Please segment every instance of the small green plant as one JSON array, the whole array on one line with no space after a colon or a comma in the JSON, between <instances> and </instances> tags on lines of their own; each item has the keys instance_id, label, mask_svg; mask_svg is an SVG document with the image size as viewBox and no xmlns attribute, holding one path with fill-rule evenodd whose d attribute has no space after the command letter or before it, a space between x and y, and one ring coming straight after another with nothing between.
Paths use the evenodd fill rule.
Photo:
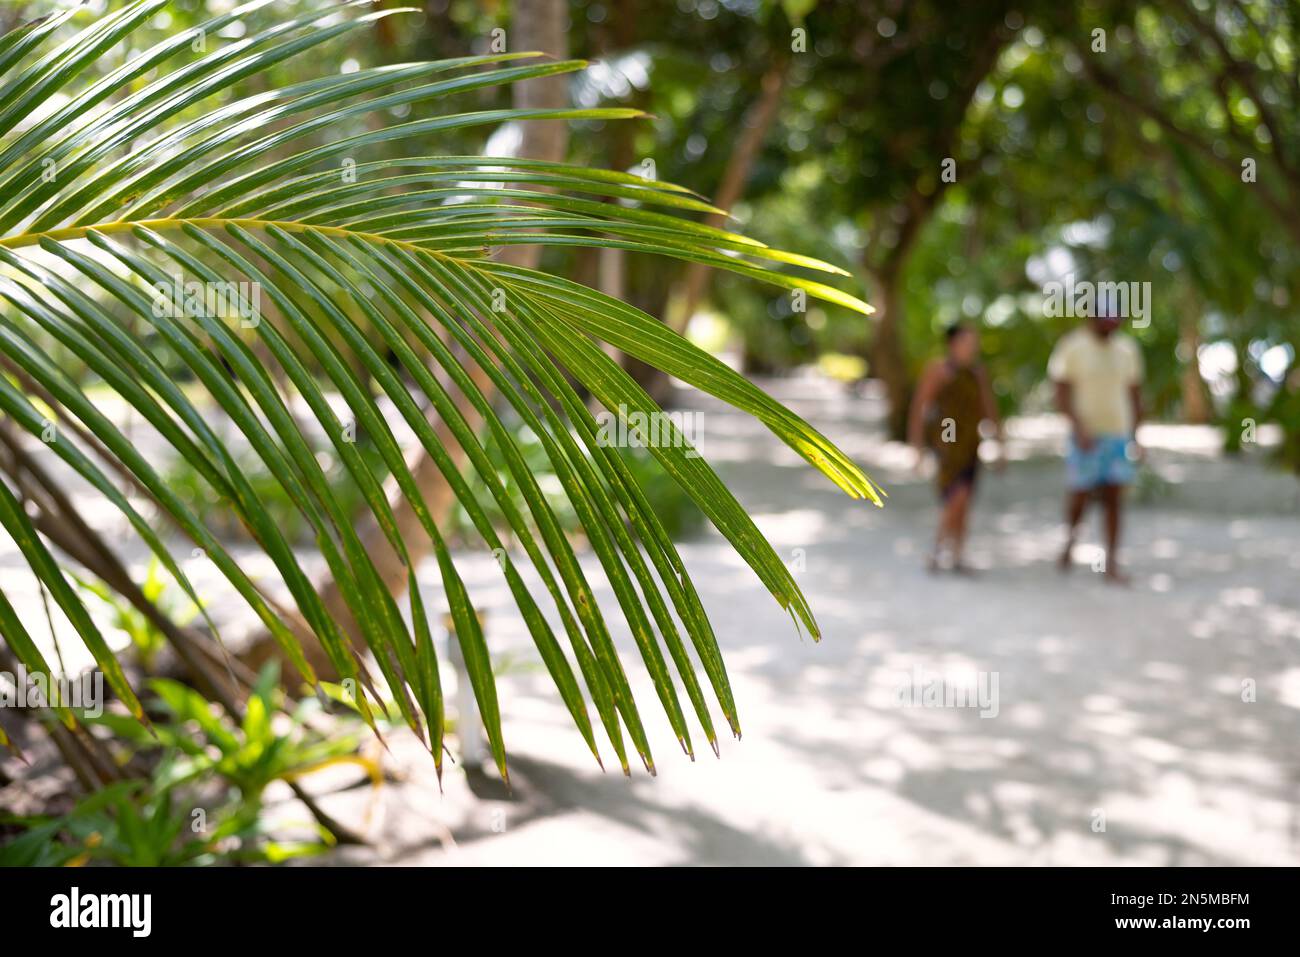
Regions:
<instances>
[{"instance_id":1,"label":"small green plant","mask_svg":"<svg viewBox=\"0 0 1300 957\"><path fill-rule=\"evenodd\" d=\"M353 761L375 771L357 752L356 735L326 736L309 728L310 719L320 711L319 701L307 699L289 710L278 687L278 671L272 664L262 672L238 725L222 715L201 694L177 682L158 678L149 685L157 697L148 706L160 718L149 731L131 717L110 712L85 723L105 727L154 764L148 776L124 780L92 793L64 816L4 819L23 830L0 850L0 866L55 866L100 862L124 866L167 866L270 862L321 853L332 847L332 835L318 827L318 840L288 842L274 839L265 820L264 792L274 781L286 781L338 762Z\"/></svg>"},{"instance_id":2,"label":"small green plant","mask_svg":"<svg viewBox=\"0 0 1300 957\"><path fill-rule=\"evenodd\" d=\"M180 682L155 678L149 685L158 697L155 704L168 718L149 729L125 715L108 712L91 722L107 726L119 737L145 750L158 747L173 749L188 758L191 773L200 774L210 771L238 790L244 802L259 807L266 787L274 781L290 779L354 755L360 741L353 735L326 737L309 730L308 720L320 711L320 702L308 697L289 710L278 685L279 669L273 663L264 668L246 704L242 721L237 727L200 693Z\"/></svg>"},{"instance_id":3,"label":"small green plant","mask_svg":"<svg viewBox=\"0 0 1300 957\"><path fill-rule=\"evenodd\" d=\"M209 851L209 839L185 839L186 817L175 810L170 788L152 786L151 780L133 779L114 783L85 797L66 815L49 818L11 819L7 822L26 828L18 837L0 848L0 866L74 866L97 860L121 865L166 866L195 862ZM158 766L164 774L169 770L167 761Z\"/></svg>"},{"instance_id":4,"label":"small green plant","mask_svg":"<svg viewBox=\"0 0 1300 957\"><path fill-rule=\"evenodd\" d=\"M89 579L69 571L68 575L82 592L100 600L110 611L109 625L128 636L146 672L152 670L157 656L168 643L165 634L141 612L101 581ZM161 563L154 557L150 562L144 582L140 586L142 595L178 626L186 626L199 614L200 605L189 599L178 597L175 588L169 588L170 581L163 573Z\"/></svg>"}]
</instances>

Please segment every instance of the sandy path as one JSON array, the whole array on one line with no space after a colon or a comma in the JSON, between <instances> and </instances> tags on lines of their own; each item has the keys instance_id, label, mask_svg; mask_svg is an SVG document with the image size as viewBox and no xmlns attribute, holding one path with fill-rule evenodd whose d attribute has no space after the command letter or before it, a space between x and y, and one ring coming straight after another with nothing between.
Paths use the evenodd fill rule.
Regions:
<instances>
[{"instance_id":1,"label":"sandy path","mask_svg":"<svg viewBox=\"0 0 1300 957\"><path fill-rule=\"evenodd\" d=\"M655 749L659 777L599 772L560 707L489 555L468 552L457 559L476 599L489 612L489 637L499 665L509 661L500 682L515 793L511 801L475 798L463 771L451 769L440 797L429 758L409 739L393 734L386 766L404 782L332 794L325 806L372 837L376 846L339 852L334 861L393 862L681 864L1300 863L1300 487L1258 461L1225 462L1208 430L1156 426L1143 432L1161 487L1130 511L1128 560L1136 585L1126 592L1105 587L1092 570L1087 547L1068 578L1051 566L1059 544L1060 434L1052 419L1016 419L1013 466L983 484L971 555L986 570L977 581L925 575L920 563L933 523L930 485L909 472L900 449L879 440L879 405L817 380L794 379L765 384L864 463L892 494L886 509L848 501L752 420L693 393L683 400L703 415L700 447L794 568L823 627L822 643L801 642L787 617L715 533L681 545L723 645L745 733L743 742L724 739L719 762L697 734L695 764L678 750L625 632L617 633ZM973 708L903 707L898 688L944 680L956 690L997 679L996 717ZM7 593L40 636L43 612L18 554L0 548ZM142 570L144 555L122 532L122 519L80 490L78 497ZM198 559L187 569L218 611L233 608L214 572ZM309 779L311 790L325 791L356 776L340 770ZM248 555L244 567L259 578L273 572L264 558ZM428 600L440 603L435 567L429 566ZM301 822L304 810L286 801L284 817ZM1242 701L1243 682L1254 682L1256 701Z\"/></svg>"},{"instance_id":2,"label":"sandy path","mask_svg":"<svg viewBox=\"0 0 1300 957\"><path fill-rule=\"evenodd\" d=\"M434 791L427 760L399 741L396 763L409 783L330 799L344 815L366 814L379 848L345 852L342 860L496 864L1094 864L1300 864L1300 588L1300 525L1295 480L1250 462L1226 463L1214 456L1212 437L1199 429L1157 428L1145 433L1154 468L1171 484L1130 512L1128 557L1136 585L1130 590L1109 589L1091 569L1087 547L1069 577L1055 571L1060 464L1049 454L1061 438L1048 419L1015 422L1017 461L1003 478L987 478L971 551L985 571L977 581L925 575L919 564L932 522L929 485L900 468L899 449L879 442L874 404L812 380L791 380L769 386L870 467L892 492L886 509L848 502L752 422L704 398L688 398L704 415L702 448L797 571L826 635L821 644L801 643L787 617L714 534L681 548L715 623L734 685L745 736L691 763L678 750L640 670L633 667L659 767L658 778L599 773L542 675L516 666L502 679L506 732L518 794L512 802L473 799L462 772L448 773L444 798ZM510 616L508 597L489 559L466 555L466 576L490 611L494 647L529 658L526 636ZM903 707L898 688L943 679L956 688L997 679L996 716L971 708ZM636 665L632 642L620 634L626 662ZM1254 681L1256 701L1241 700L1245 681Z\"/></svg>"}]
</instances>

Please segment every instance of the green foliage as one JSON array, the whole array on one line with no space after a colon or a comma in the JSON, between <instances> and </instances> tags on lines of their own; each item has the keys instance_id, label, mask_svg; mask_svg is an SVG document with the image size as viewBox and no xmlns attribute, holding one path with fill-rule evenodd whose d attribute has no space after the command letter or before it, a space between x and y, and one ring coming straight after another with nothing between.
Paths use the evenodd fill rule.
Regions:
<instances>
[{"instance_id":1,"label":"green foliage","mask_svg":"<svg viewBox=\"0 0 1300 957\"><path fill-rule=\"evenodd\" d=\"M690 536L701 527L704 517L685 492L657 464L652 454L641 447L613 447L610 452L619 457L631 480L640 487L650 508L661 522L667 535L674 541ZM566 496L563 484L551 463L545 444L533 430L516 419L505 423L506 431L557 519L559 527L568 536L582 535L582 522ZM484 447L501 483L517 509L527 508L523 491L514 485L505 451L497 441L488 440ZM468 511L459 505L453 514L454 530L467 544L476 544L478 540ZM486 498L487 484L476 471L466 470L465 479L478 498ZM505 525L505 513L490 501L485 509L494 524Z\"/></svg>"},{"instance_id":2,"label":"green foliage","mask_svg":"<svg viewBox=\"0 0 1300 957\"><path fill-rule=\"evenodd\" d=\"M101 601L110 612L109 626L127 636L146 671L151 671L158 655L167 645L167 637L148 617L101 581L90 580L71 572L67 572L79 589ZM178 597L163 572L161 563L155 558L150 560L145 579L140 585L140 592L145 599L178 626L188 625L199 613L199 606L193 602Z\"/></svg>"},{"instance_id":3,"label":"green foliage","mask_svg":"<svg viewBox=\"0 0 1300 957\"><path fill-rule=\"evenodd\" d=\"M1069 322L1043 316L1040 279L1028 273L1044 256L1065 254L1078 279L1151 281L1155 300L1150 326L1138 332L1148 364L1148 402L1155 417L1183 417L1187 372L1203 370L1230 450L1244 418L1282 423L1291 449L1300 448L1300 418L1292 410L1300 383L1295 303L1299 301L1300 91L1294 82L1300 9L1293 3L1130 3L1089 0L1066 3L861 3L817 4L805 18L810 51L790 57L781 109L750 175L736 215L759 239L802 248L832 262L861 262L868 283L895 259L903 263L899 364L910 379L939 347L942 326L959 318L980 325L1003 412L1043 409L1046 356ZM686 12L640 29L616 61L644 65L654 82L628 90L608 83L606 103L633 103L672 120L639 137L631 155L651 158L672 177L717 184L731 155L737 119L757 97L758 80L780 57L770 4L727 7L711 19ZM827 350L865 355L874 329L845 311L819 306L797 315L783 297L721 275L712 285L712 302L752 369L778 371L815 360ZM661 310L674 276L642 266L630 271L631 294ZM1105 53L1090 49L1097 29L1104 31ZM1254 182L1242 182L1247 159L1257 168ZM954 160L952 183L940 177L946 159ZM1237 371L1217 373L1224 355Z\"/></svg>"},{"instance_id":4,"label":"green foliage","mask_svg":"<svg viewBox=\"0 0 1300 957\"><path fill-rule=\"evenodd\" d=\"M795 310L791 297L722 275L713 283L713 298L719 314L741 344L747 370L777 371L808 363L827 352L860 353L865 333L860 315L810 300L802 311ZM788 169L777 184L779 188L742 205L736 213L754 226L757 237L779 247L796 245L827 261L851 262L856 256L855 249L861 234L845 221L827 228L821 204L824 169L818 160L806 160ZM843 288L850 288L854 279L841 278L835 281Z\"/></svg>"},{"instance_id":5,"label":"green foliage","mask_svg":"<svg viewBox=\"0 0 1300 957\"><path fill-rule=\"evenodd\" d=\"M267 665L245 705L243 721L236 726L213 704L192 688L166 679L153 679L149 685L158 697L156 705L167 717L151 729L108 712L91 722L110 728L119 737L142 749L169 748L184 756L174 770L176 781L212 772L239 791L245 804L260 805L264 790L272 781L286 779L318 768L354 752L359 742L350 736L325 738L308 730L308 720L321 709L316 698L307 698L286 714L284 730L277 732L274 719L281 709L283 693L278 690L278 668Z\"/></svg>"},{"instance_id":6,"label":"green foliage","mask_svg":"<svg viewBox=\"0 0 1300 957\"><path fill-rule=\"evenodd\" d=\"M320 710L314 698L301 703L277 722L274 717L285 710L273 665L264 671L247 703L244 720L238 726L221 715L196 690L159 678L150 683L158 698L149 707L159 718L148 731L134 720L108 712L86 723L107 729L153 763L150 775L114 783L79 801L69 813L57 817L12 819L3 822L21 827L19 835L0 847L0 866L58 866L95 861L122 866L170 866L281 861L328 850L332 839L322 830L317 841L283 842L268 836L262 796L268 786L354 756L359 741L349 734L326 737L309 729L308 720Z\"/></svg>"},{"instance_id":7,"label":"green foliage","mask_svg":"<svg viewBox=\"0 0 1300 957\"><path fill-rule=\"evenodd\" d=\"M130 0L99 16L75 7L0 38L0 352L66 418L97 439L92 449L65 434L47 448L120 511L187 598L199 600L166 543L103 469L128 473L162 518L213 563L308 683L318 679L300 641L211 526L242 527L270 561L335 674L377 702L380 683L439 762L445 721L429 614L413 585L415 559L431 549L495 761L505 773L505 748L487 640L427 493L407 457L413 446L442 477L484 543L495 550L509 533L542 581L534 595L507 554L500 569L552 680L589 749L599 754L589 700L622 768L628 768L624 731L647 767L654 767L645 727L601 609L554 506L501 418L507 408L537 437L628 624L675 736L691 750L688 709L710 742L716 738L705 683L734 733L740 728L718 645L668 530L624 458L601 447L585 399L648 416L660 411L601 346L608 344L751 413L849 495L880 502L874 483L827 439L721 363L637 309L553 274L518 267L489 255L505 246L540 245L570 252L607 248L711 267L866 313L854 294L804 275L842 276L843 270L696 221L714 208L672 183L579 166L439 151L511 121L607 122L642 117L634 108L497 109L512 83L579 72L586 64L514 52L284 77L284 65L309 63L410 11L308 3L279 13L261 0L168 30L158 19L182 14L169 0ZM815 636L817 623L789 570L708 464L672 444L649 449L658 467L726 537L780 604ZM127 676L8 486L0 482L0 519L129 710L144 714ZM303 537L315 546L359 630L359 650L327 608L293 546ZM357 502L409 574L403 609L355 526ZM39 437L47 419L21 384L0 379L0 407L20 430ZM27 667L48 672L39 649L0 591L0 634ZM105 392L147 423L168 452L141 449L106 412ZM164 475L172 458L202 481L174 486ZM50 341L77 358L76 370L51 360ZM455 446L482 483L477 493L463 478ZM233 517L214 521L208 496ZM399 531L399 512L417 531ZM484 442L504 452L494 464Z\"/></svg>"},{"instance_id":8,"label":"green foliage","mask_svg":"<svg viewBox=\"0 0 1300 957\"><path fill-rule=\"evenodd\" d=\"M214 491L201 472L186 459L175 459L164 473L164 479L214 536L222 540L256 541L255 535ZM254 496L260 500L270 520L278 526L287 542L297 545L310 545L314 540L314 529L294 499L258 456L249 453L235 457L235 466L242 471ZM325 480L335 492L343 514L363 514L368 505L358 486L349 480L347 468L332 452L332 447L326 443L314 443L315 456L326 465L321 469ZM380 481L387 476L386 464L371 442L357 442L357 452Z\"/></svg>"},{"instance_id":9,"label":"green foliage","mask_svg":"<svg viewBox=\"0 0 1300 957\"><path fill-rule=\"evenodd\" d=\"M61 817L7 821L25 828L15 839L0 847L0 866L70 866L96 861L122 866L178 866L213 859L208 839L187 837L188 815L174 809L171 789L165 785L155 788L147 780L128 780L109 785L81 800L70 813ZM166 762L159 769L165 775L171 772Z\"/></svg>"}]
</instances>

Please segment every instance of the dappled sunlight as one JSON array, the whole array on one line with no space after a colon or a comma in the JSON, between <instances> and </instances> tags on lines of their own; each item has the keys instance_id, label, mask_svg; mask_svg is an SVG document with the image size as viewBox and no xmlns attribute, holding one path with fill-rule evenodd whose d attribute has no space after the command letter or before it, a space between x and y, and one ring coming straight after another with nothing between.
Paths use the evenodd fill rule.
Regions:
<instances>
[{"instance_id":1,"label":"dappled sunlight","mask_svg":"<svg viewBox=\"0 0 1300 957\"><path fill-rule=\"evenodd\" d=\"M1284 509L1267 519L1144 504L1130 511L1132 589L1108 588L1093 571L1090 534L1067 576L1053 566L1060 542L1057 466L1035 458L984 479L972 547L985 569L977 580L928 575L920 565L931 527L930 498L911 476L882 510L840 501L812 508L771 438L753 432L743 468L726 465L727 477L808 595L826 637L819 644L797 638L793 625L741 561L711 534L684 545L682 556L713 618L735 693L745 738L723 737L721 762L697 739L695 763L684 760L661 716L648 716L659 777L601 775L585 765L543 675L507 670L501 677L508 741L539 768L519 771L523 824L503 835L469 833L454 853L466 863L533 860L549 842L572 840L575 859L607 862L992 863L1279 864L1300 861L1295 792L1300 728L1300 603L1286 559L1300 536L1300 519ZM490 636L496 648L528 654L526 633L509 617L507 595L497 589ZM625 627L613 628L639 701L654 694ZM806 382L793 406L831 434L844 429ZM463 556L475 589L496 571L489 558ZM425 847L416 860L450 852ZM596 797L566 804L577 791Z\"/></svg>"},{"instance_id":2,"label":"dappled sunlight","mask_svg":"<svg viewBox=\"0 0 1300 957\"><path fill-rule=\"evenodd\" d=\"M0 26L0 866L483 865L1300 865L1300 108L1298 0L947 2L440 0L2 0ZM95 689L86 703L40 694L71 679ZM75 886L54 915L50 927L78 927ZM1092 908L1152 905L1129 888Z\"/></svg>"}]
</instances>

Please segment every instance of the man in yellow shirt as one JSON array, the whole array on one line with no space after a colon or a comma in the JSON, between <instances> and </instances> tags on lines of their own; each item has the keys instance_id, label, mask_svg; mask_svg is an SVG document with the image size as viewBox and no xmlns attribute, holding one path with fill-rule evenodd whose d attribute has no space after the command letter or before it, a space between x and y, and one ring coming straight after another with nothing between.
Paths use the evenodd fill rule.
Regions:
<instances>
[{"instance_id":1,"label":"man in yellow shirt","mask_svg":"<svg viewBox=\"0 0 1300 957\"><path fill-rule=\"evenodd\" d=\"M1120 584L1129 581L1119 569L1117 553L1121 522L1122 490L1134 479L1136 462L1141 453L1134 436L1142 415L1141 386L1144 363L1137 342L1118 330L1121 321L1110 308L1062 338L1049 360L1049 376L1055 384L1057 407L1070 421L1071 431L1066 457L1069 491L1066 504L1067 542L1060 559L1061 570L1069 570L1078 526L1092 497L1100 498L1105 512L1106 578Z\"/></svg>"}]
</instances>

